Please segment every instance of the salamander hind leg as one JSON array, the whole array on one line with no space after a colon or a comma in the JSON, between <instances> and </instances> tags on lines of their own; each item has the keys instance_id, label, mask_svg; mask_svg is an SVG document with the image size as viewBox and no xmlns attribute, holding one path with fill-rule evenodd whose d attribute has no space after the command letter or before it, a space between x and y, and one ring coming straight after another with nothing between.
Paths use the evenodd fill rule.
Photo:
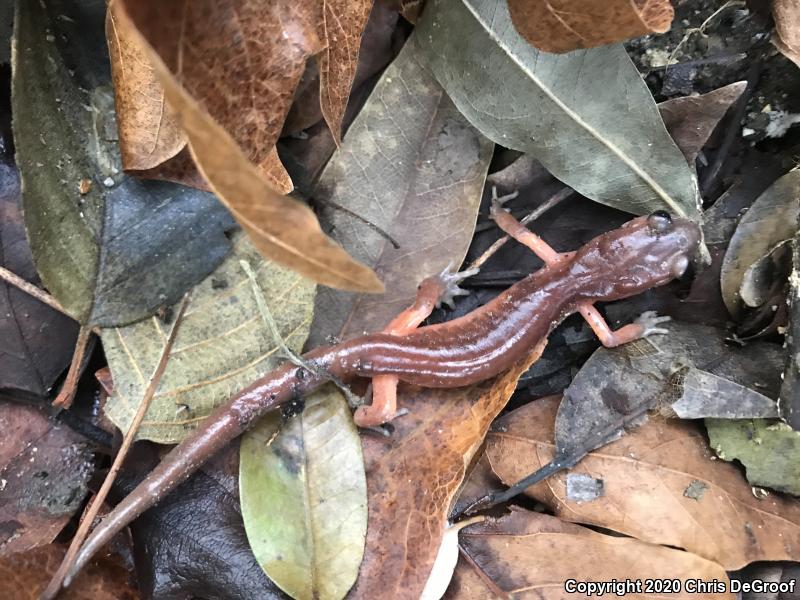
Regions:
<instances>
[{"instance_id":1,"label":"salamander hind leg","mask_svg":"<svg viewBox=\"0 0 800 600\"><path fill-rule=\"evenodd\" d=\"M431 313L433 309L443 303L451 306L455 297L469 293L457 285L466 278L477 274L478 268L460 272L452 272L450 264L449 266L438 275L426 278L419 286L414 304L395 317L383 332L395 335L405 335L416 329ZM382 375L372 378L372 403L358 408L354 414L354 422L361 427L374 427L387 422L399 415L397 408L397 388L399 381L395 375Z\"/></svg>"}]
</instances>

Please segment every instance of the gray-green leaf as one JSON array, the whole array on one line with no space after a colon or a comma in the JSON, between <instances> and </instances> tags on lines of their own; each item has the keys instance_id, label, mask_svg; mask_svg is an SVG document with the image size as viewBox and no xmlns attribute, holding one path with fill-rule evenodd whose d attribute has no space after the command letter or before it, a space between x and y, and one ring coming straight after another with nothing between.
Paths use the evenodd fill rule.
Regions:
<instances>
[{"instance_id":1,"label":"gray-green leaf","mask_svg":"<svg viewBox=\"0 0 800 600\"><path fill-rule=\"evenodd\" d=\"M239 262L246 259L256 273L259 285L282 337L292 350L298 351L306 339L311 322L315 284L291 271L263 259L244 234L239 233L235 239L233 252L212 274L195 287L164 373L138 434L139 439L148 439L163 443L177 443L214 409L254 380L286 360L279 352L276 341L263 321L257 306L252 287ZM114 395L107 400L106 414L122 431L127 430L162 352L165 336L171 325L162 323L157 316L128 326L102 330L101 337L114 382Z\"/></svg>"},{"instance_id":2,"label":"gray-green leaf","mask_svg":"<svg viewBox=\"0 0 800 600\"><path fill-rule=\"evenodd\" d=\"M23 186L23 203L27 231L36 266L45 285L73 317L85 324L104 326L123 325L152 315L158 308L176 302L184 292L214 269L223 259L231 246L224 232L234 226L231 217L213 195L172 183L139 181L121 172L111 81L104 31L105 1L99 0L83 1L17 2L13 83L14 134Z\"/></svg>"},{"instance_id":3,"label":"gray-green leaf","mask_svg":"<svg viewBox=\"0 0 800 600\"><path fill-rule=\"evenodd\" d=\"M761 420L738 420L706 419L705 423L708 431L710 444L715 450L720 458L729 461L736 459L745 465L747 479L753 485L766 487L800 496L800 434L784 423Z\"/></svg>"},{"instance_id":4,"label":"gray-green leaf","mask_svg":"<svg viewBox=\"0 0 800 600\"><path fill-rule=\"evenodd\" d=\"M589 198L640 215L658 209L692 217L698 214L698 192L693 172L667 132L650 92L620 44L556 55L540 52L528 44L514 29L504 0L429 0L414 35L435 74L463 114L487 137L507 147L530 153L560 179Z\"/></svg>"},{"instance_id":5,"label":"gray-green leaf","mask_svg":"<svg viewBox=\"0 0 800 600\"><path fill-rule=\"evenodd\" d=\"M329 600L343 598L356 579L363 554L367 523L366 482L360 440L347 404L333 386L328 386L307 399L307 404L303 413L283 423L279 414L270 414L243 437L240 454L240 493L243 517L248 539L258 562L273 581L293 598Z\"/></svg>"}]
</instances>

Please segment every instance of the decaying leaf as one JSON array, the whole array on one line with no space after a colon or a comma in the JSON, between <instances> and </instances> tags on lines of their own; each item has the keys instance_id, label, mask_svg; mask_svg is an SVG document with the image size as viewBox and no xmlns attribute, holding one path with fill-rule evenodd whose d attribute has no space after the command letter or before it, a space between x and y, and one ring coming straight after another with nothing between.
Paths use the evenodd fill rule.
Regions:
<instances>
[{"instance_id":1,"label":"decaying leaf","mask_svg":"<svg viewBox=\"0 0 800 600\"><path fill-rule=\"evenodd\" d=\"M674 13L671 3L667 0L510 0L508 6L515 29L531 44L544 52L562 53L583 48L590 48L620 41L650 33L663 33L669 30Z\"/></svg>"},{"instance_id":2,"label":"decaying leaf","mask_svg":"<svg viewBox=\"0 0 800 600\"><path fill-rule=\"evenodd\" d=\"M760 259L777 243L794 237L797 232L800 215L800 169L794 169L779 179L760 196L742 218L730 242L723 262L721 274L721 288L723 299L730 313L735 316L740 316L742 312L742 303L739 292L744 274L751 265Z\"/></svg>"},{"instance_id":3,"label":"decaying leaf","mask_svg":"<svg viewBox=\"0 0 800 600\"><path fill-rule=\"evenodd\" d=\"M349 294L321 289L316 302L315 321L309 345L322 345L328 335L349 337L384 327L398 313L412 303L419 281L442 271L450 263L458 266L466 253L473 231L493 145L467 123L420 61L418 48L408 43L384 73L361 112L351 126L344 142L323 171L315 196L323 211L320 218L355 258L374 268L385 282L387 292L381 295Z\"/></svg>"},{"instance_id":4,"label":"decaying leaf","mask_svg":"<svg viewBox=\"0 0 800 600\"><path fill-rule=\"evenodd\" d=\"M224 449L176 490L134 521L131 526L139 586L144 598L202 598L206 600L228 600L232 598L257 598L261 600L286 600L285 596L262 571L247 543L238 497L238 444L234 443ZM136 444L126 467L134 468L123 473L115 485L128 494L157 462L158 456L145 456L154 453L153 446Z\"/></svg>"},{"instance_id":5,"label":"decaying leaf","mask_svg":"<svg viewBox=\"0 0 800 600\"><path fill-rule=\"evenodd\" d=\"M771 41L785 56L800 66L800 6L792 0L773 0L772 5L772 12L775 23L775 35Z\"/></svg>"},{"instance_id":6,"label":"decaying leaf","mask_svg":"<svg viewBox=\"0 0 800 600\"><path fill-rule=\"evenodd\" d=\"M797 560L800 553L800 504L775 493L761 500L753 495L749 483L735 466L714 459L705 439L693 423L651 417L647 423L618 440L590 454L571 471L603 480L604 495L593 502L571 502L566 498L566 474L557 475L528 489L526 494L548 505L563 519L605 527L647 542L683 548L732 570L758 560ZM507 485L544 466L554 455L553 426L558 402L549 400L533 402L502 417L497 431L490 432L487 442L487 453L493 469Z\"/></svg>"},{"instance_id":7,"label":"decaying leaf","mask_svg":"<svg viewBox=\"0 0 800 600\"><path fill-rule=\"evenodd\" d=\"M342 599L356 580L363 554L367 523L366 484L360 439L346 401L331 385L308 398L302 414L283 420L280 414L274 412L266 417L243 437L240 452L240 491L243 519L249 542L257 561L272 580L294 599Z\"/></svg>"},{"instance_id":8,"label":"decaying leaf","mask_svg":"<svg viewBox=\"0 0 800 600\"><path fill-rule=\"evenodd\" d=\"M658 104L659 111L668 131L690 164L693 165L697 156L730 106L736 102L746 88L746 81L739 81L698 96L686 96L665 101Z\"/></svg>"},{"instance_id":9,"label":"decaying leaf","mask_svg":"<svg viewBox=\"0 0 800 600\"><path fill-rule=\"evenodd\" d=\"M220 199L230 210L261 252L266 256L320 283L354 291L369 292L383 292L383 286L370 269L350 258L344 250L323 233L313 212L303 202L278 194L246 157L237 143L192 97L172 75L161 58L138 34L120 2L112 5L115 26L133 36L139 36L138 41L147 52L167 98L189 140L189 146L199 170ZM145 17L140 15L141 20L157 19L157 11ZM241 115L237 115L237 120L243 120Z\"/></svg>"},{"instance_id":10,"label":"decaying leaf","mask_svg":"<svg viewBox=\"0 0 800 600\"><path fill-rule=\"evenodd\" d=\"M697 184L685 159L668 135L649 90L622 47L611 46L553 56L533 49L514 29L505 3L488 0L433 0L427 4L413 37L436 76L465 117L488 138L504 146L529 153L543 163L552 174L589 198L639 215L661 208L675 214L697 217Z\"/></svg>"},{"instance_id":11,"label":"decaying leaf","mask_svg":"<svg viewBox=\"0 0 800 600\"><path fill-rule=\"evenodd\" d=\"M22 291L0 280L0 387L2 391L43 396L47 394L57 378L68 366L76 338L78 326L74 321ZM0 160L0 265L31 282L38 283L38 279L29 247L27 243L20 207L20 190L18 174L14 165Z\"/></svg>"},{"instance_id":12,"label":"decaying leaf","mask_svg":"<svg viewBox=\"0 0 800 600\"><path fill-rule=\"evenodd\" d=\"M684 587L689 580L728 582L727 574L720 565L691 553L642 542L635 539L609 536L546 515L512 507L509 515L470 526L461 532L462 555L469 559L460 561L447 597L460 600L483 599L489 597L510 597L522 599L559 600L566 597L591 595L565 589L566 581L597 582L619 582L614 589L606 590L603 596L641 599L670 598L689 600L699 595ZM672 583L671 593L656 592L655 588L648 593L645 588L646 579ZM699 593L702 598L734 599L735 593ZM641 589L625 587L625 581L641 582ZM681 582L678 590L675 585L675 580Z\"/></svg>"},{"instance_id":13,"label":"decaying leaf","mask_svg":"<svg viewBox=\"0 0 800 600\"><path fill-rule=\"evenodd\" d=\"M738 460L746 467L747 479L753 485L766 487L800 496L800 432L793 430L784 423L761 420L731 420L707 419L705 423L708 431L710 446L715 449L719 457L727 461Z\"/></svg>"},{"instance_id":14,"label":"decaying leaf","mask_svg":"<svg viewBox=\"0 0 800 600\"><path fill-rule=\"evenodd\" d=\"M776 344L756 343L740 348L734 348L726 344L724 331L709 327L676 323L668 324L669 334L648 337L615 349L600 348L590 357L565 391L556 422L556 438L559 451L570 453L590 450L599 446L643 415L648 408L659 407L701 416L762 416L775 409L774 399L780 388L779 366L782 362L782 351Z\"/></svg>"},{"instance_id":15,"label":"decaying leaf","mask_svg":"<svg viewBox=\"0 0 800 600\"><path fill-rule=\"evenodd\" d=\"M0 559L0 597L18 600L33 600L38 599L66 554L66 546L52 544L32 550L11 555ZM80 573L70 587L58 596L64 600L138 600L142 597L129 581L129 574L117 556L106 556L102 555L94 560L91 566Z\"/></svg>"},{"instance_id":16,"label":"decaying leaf","mask_svg":"<svg viewBox=\"0 0 800 600\"><path fill-rule=\"evenodd\" d=\"M424 389L401 385L403 406L409 409L409 414L393 421L395 427L389 448L385 440L365 437L363 441L366 466L369 503L369 518L365 556L353 598L373 598L378 595L395 598L418 598L424 589L440 547L451 505L472 458L480 446L488 427L514 391L518 378L541 353L544 345L540 344L529 357L504 374L475 386L451 389Z\"/></svg>"},{"instance_id":17,"label":"decaying leaf","mask_svg":"<svg viewBox=\"0 0 800 600\"><path fill-rule=\"evenodd\" d=\"M162 182L140 182L121 173L108 61L103 32L105 3L99 0L75 2L67 0L56 3L18 3L16 16L12 95L17 160L23 183L23 204L27 231L36 266L46 287L69 313L82 323L101 326L121 325L147 317L163 306L176 302L186 290L211 272L229 251L229 242L224 233L234 225L228 214L211 194ZM82 181L89 181L88 190L82 190Z\"/></svg>"},{"instance_id":18,"label":"decaying leaf","mask_svg":"<svg viewBox=\"0 0 800 600\"><path fill-rule=\"evenodd\" d=\"M285 360L279 353L277 344L258 312L253 291L239 261L247 260L256 272L259 284L280 332L287 344L296 351L302 346L310 326L314 285L294 273L262 259L247 238L241 234L235 238L234 250L217 270L195 287L166 369L138 435L162 443L176 443L215 408L243 387ZM103 330L101 336L114 381L114 394L106 404L106 413L122 431L127 430L161 353L169 325L156 316L130 326Z\"/></svg>"},{"instance_id":19,"label":"decaying leaf","mask_svg":"<svg viewBox=\"0 0 800 600\"><path fill-rule=\"evenodd\" d=\"M26 551L51 542L80 507L87 492L87 484L94 471L92 452L83 438L64 426L58 426L41 411L32 407L15 404L8 401L0 401L0 483L0 557ZM3 597L17 597L0 594Z\"/></svg>"}]
</instances>

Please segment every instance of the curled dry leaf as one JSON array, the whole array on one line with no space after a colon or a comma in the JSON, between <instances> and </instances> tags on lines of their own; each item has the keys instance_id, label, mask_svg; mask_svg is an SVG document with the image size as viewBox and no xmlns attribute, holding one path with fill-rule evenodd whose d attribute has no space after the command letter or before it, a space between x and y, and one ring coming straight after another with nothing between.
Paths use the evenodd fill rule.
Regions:
<instances>
[{"instance_id":1,"label":"curled dry leaf","mask_svg":"<svg viewBox=\"0 0 800 600\"><path fill-rule=\"evenodd\" d=\"M564 584L568 580L602 582L617 580L621 585L628 580L643 582L648 579L681 580L681 588L669 594L645 593L644 586L639 590L627 590L623 597L638 599L672 598L688 600L699 596L685 589L683 584L690 579L727 582L727 575L720 565L691 553L642 542L631 538L613 537L542 514L512 507L509 515L470 526L461 532L462 557L447 597L456 600L475 600L491 597L510 597L522 599L557 600L579 594L575 593L565 594ZM734 599L735 593L705 593L702 598ZM622 595L611 589L604 596Z\"/></svg>"},{"instance_id":2,"label":"curled dry leaf","mask_svg":"<svg viewBox=\"0 0 800 600\"><path fill-rule=\"evenodd\" d=\"M788 58L800 66L800 7L796 1L792 0L773 0L772 5L772 12L775 23L775 35L772 40L776 47Z\"/></svg>"},{"instance_id":3,"label":"curled dry leaf","mask_svg":"<svg viewBox=\"0 0 800 600\"><path fill-rule=\"evenodd\" d=\"M32 550L11 555L0 559L0 597L17 600L34 600L38 598L64 558L66 547L58 544L53 544ZM118 555L105 555L101 553L90 566L79 574L70 587L62 592L58 597L64 600L138 600L142 597L129 581L131 575L120 562Z\"/></svg>"},{"instance_id":4,"label":"curled dry leaf","mask_svg":"<svg viewBox=\"0 0 800 600\"><path fill-rule=\"evenodd\" d=\"M315 307L315 321L309 344L313 346L324 344L327 336L349 337L384 327L399 312L412 303L421 279L441 272L449 263L460 264L470 244L493 145L469 125L422 63L416 46L407 43L392 64L388 67L349 130L345 141L322 172L315 196L322 209L321 219L353 256L379 272L388 292L382 295L350 294L321 289Z\"/></svg>"},{"instance_id":5,"label":"curled dry leaf","mask_svg":"<svg viewBox=\"0 0 800 600\"><path fill-rule=\"evenodd\" d=\"M73 320L4 281L0 281L0 347L0 389L10 393L21 393L40 397L46 395L59 376L68 366L76 338L78 326ZM39 282L27 241L20 206L20 189L18 173L13 165L0 160L0 265L34 284Z\"/></svg>"},{"instance_id":6,"label":"curled dry leaf","mask_svg":"<svg viewBox=\"0 0 800 600\"><path fill-rule=\"evenodd\" d=\"M241 442L239 481L243 520L249 542L256 559L273 582L294 599L337 600L344 597L355 581L363 555L367 522L366 483L360 438L347 403L331 384L307 398L302 414L285 419L276 411L264 417L256 427L245 434Z\"/></svg>"},{"instance_id":7,"label":"curled dry leaf","mask_svg":"<svg viewBox=\"0 0 800 600\"><path fill-rule=\"evenodd\" d=\"M651 94L623 47L616 45L558 55L548 54L531 47L513 28L506 3L489 0L430 0L411 39L419 45L433 72L465 117L485 135L502 146L529 153L541 162L553 175L588 198L632 213L643 214L659 209L696 218L698 213L698 188L691 168L668 134Z\"/></svg>"},{"instance_id":8,"label":"curled dry leaf","mask_svg":"<svg viewBox=\"0 0 800 600\"><path fill-rule=\"evenodd\" d=\"M744 275L748 268L763 257L777 243L794 237L797 232L800 221L800 169L794 169L779 179L761 194L741 220L730 242L723 261L721 273L721 292L727 308L733 316L741 316L743 308L739 291Z\"/></svg>"},{"instance_id":9,"label":"curled dry leaf","mask_svg":"<svg viewBox=\"0 0 800 600\"><path fill-rule=\"evenodd\" d=\"M285 360L257 308L253 290L239 262L245 259L257 273L257 279L281 335L288 346L296 351L302 346L310 326L314 287L309 281L288 270L263 260L244 234L235 237L234 250L218 269L193 289L190 301L166 368L138 434L139 439L149 439L163 443L177 443L216 407L253 380L272 369ZM126 327L101 330L102 341L114 381L115 392L106 403L106 414L123 431L127 430L159 359L170 325L155 317Z\"/></svg>"},{"instance_id":10,"label":"curled dry leaf","mask_svg":"<svg viewBox=\"0 0 800 600\"><path fill-rule=\"evenodd\" d=\"M426 584L441 544L451 504L464 478L468 465L481 444L488 427L514 391L518 378L541 353L544 342L533 351L532 355L504 374L475 386L451 389L424 389L401 385L402 405L410 410L409 414L393 421L395 430L390 440L364 437L364 445L369 503L369 518L365 556L353 598L373 598L377 595L403 599L419 598Z\"/></svg>"},{"instance_id":11,"label":"curled dry leaf","mask_svg":"<svg viewBox=\"0 0 800 600\"><path fill-rule=\"evenodd\" d=\"M350 258L344 250L323 233L313 212L303 203L277 193L244 154L237 143L194 99L178 82L155 51L139 36L139 42L146 49L167 97L189 139L190 149L200 171L223 203L228 207L259 250L266 256L320 283L353 291L378 292L383 290L382 284L370 269ZM139 35L124 10L122 2L112 5L116 27L133 36ZM139 17L149 22L160 14L156 11ZM247 118L238 115L237 120L247 123Z\"/></svg>"},{"instance_id":12,"label":"curled dry leaf","mask_svg":"<svg viewBox=\"0 0 800 600\"><path fill-rule=\"evenodd\" d=\"M577 503L567 500L566 474L557 475L528 489L526 494L548 505L563 519L596 525L630 535L643 541L683 548L732 570L757 560L797 560L800 556L800 504L776 494L760 499L755 497L748 482L734 465L714 460L704 437L693 423L651 417L647 423L618 440L590 454L571 471L603 480L605 494L593 502ZM550 461L554 455L553 426L558 402L550 400L531 403L504 416L498 422L499 430L490 433L487 442L487 453L493 469L506 484L517 481Z\"/></svg>"},{"instance_id":13,"label":"curled dry leaf","mask_svg":"<svg viewBox=\"0 0 800 600\"><path fill-rule=\"evenodd\" d=\"M508 6L514 26L529 43L544 52L561 53L608 44L651 33L663 33L669 30L674 13L670 0L510 0Z\"/></svg>"},{"instance_id":14,"label":"curled dry leaf","mask_svg":"<svg viewBox=\"0 0 800 600\"><path fill-rule=\"evenodd\" d=\"M20 405L7 401L0 401L0 475L0 556L22 552L51 542L80 507L87 492L87 484L94 471L91 449L86 444L84 439L64 426L58 426L43 412L32 407ZM0 597L16 598L12 595L0 594Z\"/></svg>"}]
</instances>

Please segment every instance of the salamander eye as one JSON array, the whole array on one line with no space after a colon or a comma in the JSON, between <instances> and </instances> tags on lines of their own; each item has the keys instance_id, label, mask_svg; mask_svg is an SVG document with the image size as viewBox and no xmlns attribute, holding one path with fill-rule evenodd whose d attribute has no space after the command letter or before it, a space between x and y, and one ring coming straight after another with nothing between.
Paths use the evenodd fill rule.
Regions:
<instances>
[{"instance_id":1,"label":"salamander eye","mask_svg":"<svg viewBox=\"0 0 800 600\"><path fill-rule=\"evenodd\" d=\"M648 224L652 230L658 233L662 233L668 231L672 224L672 220L669 214L663 210L657 210L648 216Z\"/></svg>"}]
</instances>

